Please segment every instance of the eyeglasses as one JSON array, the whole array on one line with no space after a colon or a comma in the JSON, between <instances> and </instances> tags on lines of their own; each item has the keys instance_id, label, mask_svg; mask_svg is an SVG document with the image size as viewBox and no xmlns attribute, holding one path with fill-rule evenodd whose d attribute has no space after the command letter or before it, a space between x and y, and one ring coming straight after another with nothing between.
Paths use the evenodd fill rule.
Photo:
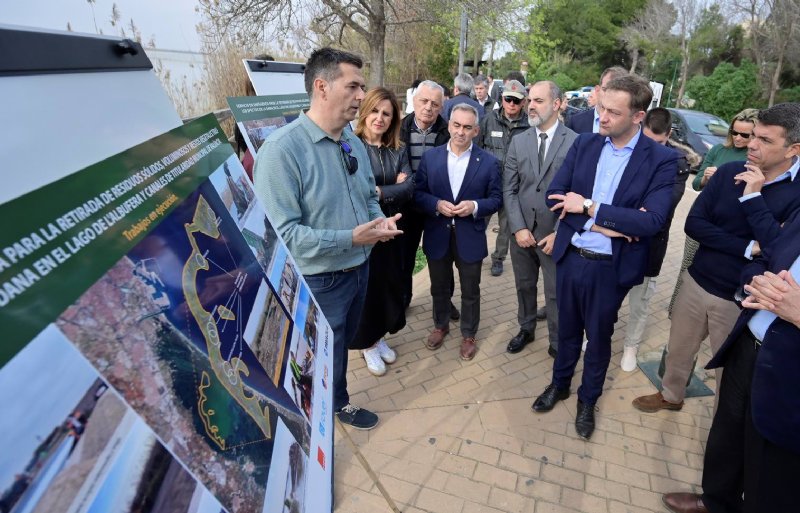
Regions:
<instances>
[{"instance_id":1,"label":"eyeglasses","mask_svg":"<svg viewBox=\"0 0 800 513\"><path fill-rule=\"evenodd\" d=\"M508 102L513 104L518 105L523 101L523 99L509 96L503 96L503 99Z\"/></svg>"},{"instance_id":2,"label":"eyeglasses","mask_svg":"<svg viewBox=\"0 0 800 513\"><path fill-rule=\"evenodd\" d=\"M752 136L752 133L748 133L738 132L730 128L730 132L731 136L739 136L743 138L748 139Z\"/></svg>"},{"instance_id":3,"label":"eyeglasses","mask_svg":"<svg viewBox=\"0 0 800 513\"><path fill-rule=\"evenodd\" d=\"M351 154L352 150L351 146L344 140L340 140L338 143L342 151L344 157L344 161L347 171L350 175L354 175L358 170L358 160Z\"/></svg>"}]
</instances>

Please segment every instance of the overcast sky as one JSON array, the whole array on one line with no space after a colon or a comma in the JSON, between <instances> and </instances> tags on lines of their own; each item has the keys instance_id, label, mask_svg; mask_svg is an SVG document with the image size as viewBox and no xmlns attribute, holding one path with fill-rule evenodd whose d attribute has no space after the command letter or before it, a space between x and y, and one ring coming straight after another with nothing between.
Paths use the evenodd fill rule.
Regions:
<instances>
[{"instance_id":1,"label":"overcast sky","mask_svg":"<svg viewBox=\"0 0 800 513\"><path fill-rule=\"evenodd\" d=\"M75 32L96 33L92 12L93 7L98 28L108 35L119 35L118 29L110 25L112 7L115 3L121 14L121 23L127 27L132 19L140 30L144 44L155 36L156 47L162 49L200 51L200 42L195 27L202 17L194 11L198 0L96 0L92 6L85 0L0 0L0 23L64 30L69 22Z\"/></svg>"}]
</instances>

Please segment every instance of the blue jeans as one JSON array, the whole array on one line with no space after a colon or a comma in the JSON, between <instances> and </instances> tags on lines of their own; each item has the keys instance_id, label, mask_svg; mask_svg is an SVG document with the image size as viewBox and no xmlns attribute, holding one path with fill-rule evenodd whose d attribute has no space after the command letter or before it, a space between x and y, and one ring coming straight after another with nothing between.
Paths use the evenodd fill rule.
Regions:
<instances>
[{"instance_id":1,"label":"blue jeans","mask_svg":"<svg viewBox=\"0 0 800 513\"><path fill-rule=\"evenodd\" d=\"M337 271L305 276L306 281L329 325L333 333L333 403L334 411L338 411L349 403L349 395L347 391L347 382L348 346L356 335L366 295L369 266L368 261L350 271Z\"/></svg>"}]
</instances>

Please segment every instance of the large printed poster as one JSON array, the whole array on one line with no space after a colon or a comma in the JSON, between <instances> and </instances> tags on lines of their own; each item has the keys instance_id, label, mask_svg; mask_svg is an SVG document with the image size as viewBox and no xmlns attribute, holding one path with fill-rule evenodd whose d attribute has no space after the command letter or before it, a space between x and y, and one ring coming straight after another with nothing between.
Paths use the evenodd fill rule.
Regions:
<instances>
[{"instance_id":1,"label":"large printed poster","mask_svg":"<svg viewBox=\"0 0 800 513\"><path fill-rule=\"evenodd\" d=\"M301 111L309 107L310 103L307 93L270 96L231 97L227 99L233 116L246 144L252 155L256 155L262 144L273 131L289 123L298 117Z\"/></svg>"},{"instance_id":2,"label":"large printed poster","mask_svg":"<svg viewBox=\"0 0 800 513\"><path fill-rule=\"evenodd\" d=\"M0 460L0 513L55 512L331 512L332 394L327 378L332 333L280 237L276 233L213 115L209 115L0 206L0 215L13 222L0 234L0 321L5 330L0 355L0 428L9 441Z\"/></svg>"}]
</instances>

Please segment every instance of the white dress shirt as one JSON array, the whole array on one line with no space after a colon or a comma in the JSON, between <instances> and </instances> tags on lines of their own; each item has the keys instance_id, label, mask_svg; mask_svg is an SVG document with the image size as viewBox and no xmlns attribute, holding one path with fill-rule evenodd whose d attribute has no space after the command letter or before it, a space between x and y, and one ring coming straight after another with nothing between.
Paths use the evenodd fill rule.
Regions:
<instances>
[{"instance_id":1,"label":"white dress shirt","mask_svg":"<svg viewBox=\"0 0 800 513\"><path fill-rule=\"evenodd\" d=\"M541 140L539 136L542 132L543 133L547 134L547 138L545 142L545 156L546 156L555 133L559 123L557 120L549 129L543 132L537 127L536 130L537 150L536 152L538 156L538 145L540 144Z\"/></svg>"},{"instance_id":2,"label":"white dress shirt","mask_svg":"<svg viewBox=\"0 0 800 513\"><path fill-rule=\"evenodd\" d=\"M450 141L447 145L448 158L447 163L447 169L449 181L454 201L457 198L465 177L473 146L472 144L460 155L456 155L451 149ZM476 201L473 201L475 208L473 212L473 216L477 216L478 205Z\"/></svg>"}]
</instances>

